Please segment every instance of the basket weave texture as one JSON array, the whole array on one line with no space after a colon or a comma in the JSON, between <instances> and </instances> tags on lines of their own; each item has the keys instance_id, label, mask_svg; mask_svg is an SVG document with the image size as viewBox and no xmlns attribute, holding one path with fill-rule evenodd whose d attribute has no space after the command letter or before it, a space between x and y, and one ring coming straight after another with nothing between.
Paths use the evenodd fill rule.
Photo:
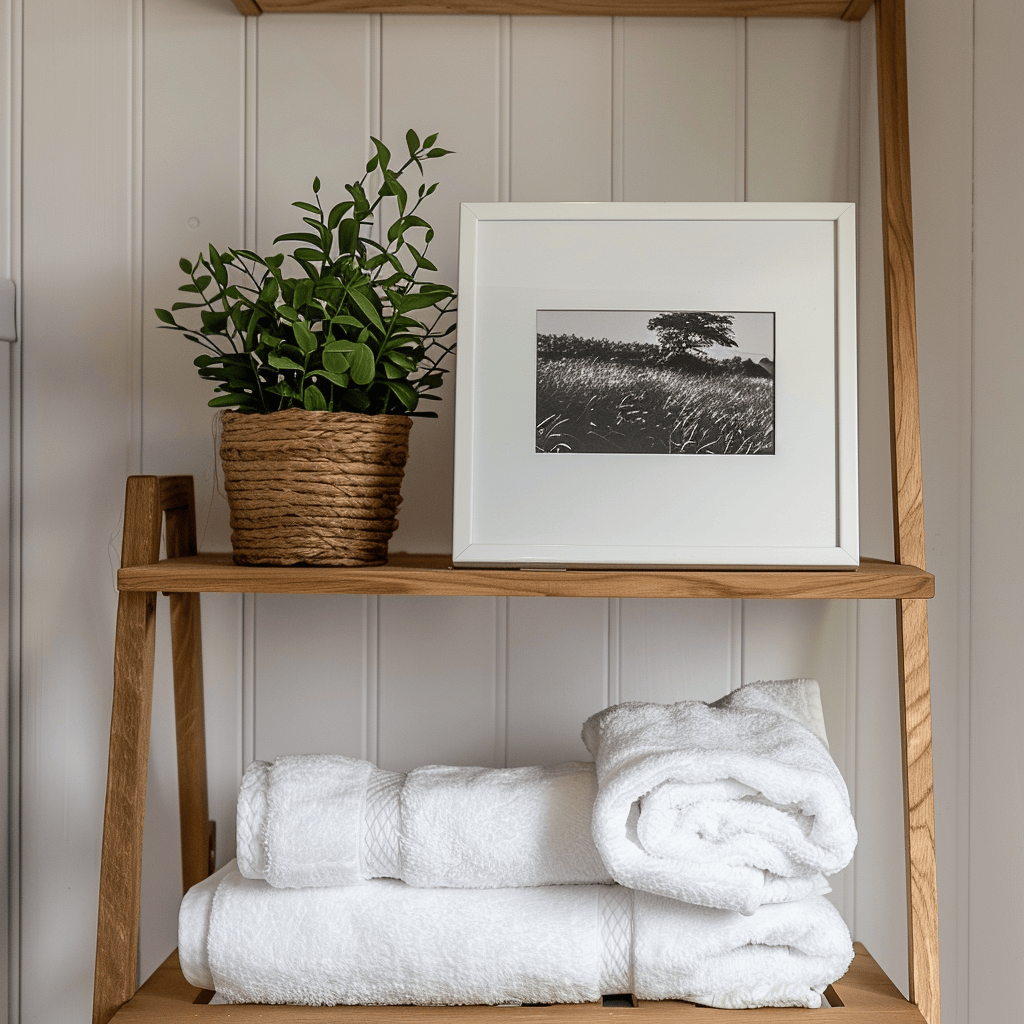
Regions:
<instances>
[{"instance_id":1,"label":"basket weave texture","mask_svg":"<svg viewBox=\"0 0 1024 1024\"><path fill-rule=\"evenodd\" d=\"M375 415L290 409L266 414L224 413L220 451L229 506L234 563L245 565L291 565L360 566L386 563L388 542L398 523L396 518L412 420L404 415Z\"/></svg>"}]
</instances>

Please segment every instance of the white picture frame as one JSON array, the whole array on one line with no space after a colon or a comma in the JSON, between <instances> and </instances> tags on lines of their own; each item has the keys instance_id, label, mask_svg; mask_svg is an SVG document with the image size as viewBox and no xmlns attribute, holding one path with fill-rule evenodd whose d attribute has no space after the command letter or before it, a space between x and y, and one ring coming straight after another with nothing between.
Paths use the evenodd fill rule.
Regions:
<instances>
[{"instance_id":1,"label":"white picture frame","mask_svg":"<svg viewBox=\"0 0 1024 1024\"><path fill-rule=\"evenodd\" d=\"M456 405L453 558L455 565L581 567L856 567L859 563L857 444L855 207L846 203L466 203L461 214ZM771 455L538 452L538 311L605 311L610 320L623 311L757 311L774 313L773 392L774 413Z\"/></svg>"}]
</instances>

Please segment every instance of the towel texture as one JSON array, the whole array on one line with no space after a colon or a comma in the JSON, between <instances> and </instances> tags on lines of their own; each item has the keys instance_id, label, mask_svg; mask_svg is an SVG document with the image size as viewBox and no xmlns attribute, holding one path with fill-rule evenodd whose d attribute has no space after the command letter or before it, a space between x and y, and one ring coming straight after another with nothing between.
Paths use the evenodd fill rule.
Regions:
<instances>
[{"instance_id":1,"label":"towel texture","mask_svg":"<svg viewBox=\"0 0 1024 1024\"><path fill-rule=\"evenodd\" d=\"M612 881L593 842L591 816L597 787L593 764L572 762L551 767L499 769L428 766L405 775L381 771L366 761L335 755L298 755L251 763L245 772L237 806L237 863L243 877L264 879L277 888L358 884L375 877L399 878L416 887L498 888Z\"/></svg>"},{"instance_id":2,"label":"towel texture","mask_svg":"<svg viewBox=\"0 0 1024 1024\"><path fill-rule=\"evenodd\" d=\"M361 886L279 890L228 868L193 888L183 901L179 923L179 953L185 978L231 1002L329 1004L462 1004L592 1002L609 992L631 991L640 999L687 999L725 1007L785 1005L820 1006L820 991L843 974L853 956L849 933L835 909L822 898L763 908L752 917L698 907L612 885L580 885L488 890L418 889L394 880L377 880Z\"/></svg>"},{"instance_id":3,"label":"towel texture","mask_svg":"<svg viewBox=\"0 0 1024 1024\"><path fill-rule=\"evenodd\" d=\"M788 902L829 891L823 876L841 870L851 859L857 840L846 785L827 749L817 682L801 679L749 684L715 702L685 701L672 705L632 702L611 707L589 718L582 729L583 742L595 759L598 787L593 816L594 842L608 870L619 884L699 905L751 914L763 904Z\"/></svg>"}]
</instances>

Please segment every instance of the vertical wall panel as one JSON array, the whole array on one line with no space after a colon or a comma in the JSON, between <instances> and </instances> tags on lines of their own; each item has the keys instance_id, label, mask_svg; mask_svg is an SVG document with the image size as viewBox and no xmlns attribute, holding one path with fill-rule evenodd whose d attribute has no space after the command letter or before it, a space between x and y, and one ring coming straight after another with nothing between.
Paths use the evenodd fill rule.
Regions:
<instances>
[{"instance_id":1,"label":"vertical wall panel","mask_svg":"<svg viewBox=\"0 0 1024 1024\"><path fill-rule=\"evenodd\" d=\"M733 601L632 599L621 601L620 700L668 703L692 699L713 701L733 689L740 675L733 640Z\"/></svg>"},{"instance_id":2,"label":"vertical wall panel","mask_svg":"<svg viewBox=\"0 0 1024 1024\"><path fill-rule=\"evenodd\" d=\"M499 118L502 74L500 18L463 16L388 16L383 17L381 69L381 110L383 138L396 154L403 153L405 132L412 127L423 137L439 131L438 145L456 152L427 165L430 181L441 181L437 192L426 201L420 211L437 232L429 252L443 282L456 287L458 276L459 203L499 200L499 150L506 128ZM422 403L440 416L435 420L417 419L412 430L399 528L392 542L392 550L445 552L451 550L454 431L454 380L451 374L439 393L443 401Z\"/></svg>"},{"instance_id":3,"label":"vertical wall panel","mask_svg":"<svg viewBox=\"0 0 1024 1024\"><path fill-rule=\"evenodd\" d=\"M509 646L507 736L507 765L514 766L590 759L579 737L581 726L590 715L608 705L608 602L602 600L539 598L515 598L509 600Z\"/></svg>"},{"instance_id":4,"label":"vertical wall panel","mask_svg":"<svg viewBox=\"0 0 1024 1024\"><path fill-rule=\"evenodd\" d=\"M371 91L379 87L370 77L372 16L341 14L293 14L261 18L258 24L257 241L258 252L271 251L273 239L280 233L310 230L302 221L303 212L291 206L292 201L314 202L311 183L316 175L322 181L321 201L326 209L348 197L343 184L360 179L371 149ZM277 249L290 252L298 243L284 242Z\"/></svg>"},{"instance_id":5,"label":"vertical wall panel","mask_svg":"<svg viewBox=\"0 0 1024 1024\"><path fill-rule=\"evenodd\" d=\"M975 211L975 253L973 423L971 646L970 711L970 1011L972 1021L995 1020L1006 1014L999 1006L999 993L1024 962L1024 890L1020 878L1021 853L1024 848L1024 755L1019 737L1024 702L1019 685L1024 649L1020 620L1020 585L1024 570L1021 518L1024 490L1020 453L1024 445L1024 409L1020 389L1024 365L1020 323L1020 284L1024 267L1020 245L1024 224L1020 185L1024 156L1024 134L1017 111L1024 88L1024 75L1017 55L1024 26L1024 8L1010 0L978 0L974 7L976 32Z\"/></svg>"},{"instance_id":6,"label":"vertical wall panel","mask_svg":"<svg viewBox=\"0 0 1024 1024\"><path fill-rule=\"evenodd\" d=\"M23 47L22 340L24 354L21 795L21 991L22 1021L88 1020L95 944L96 901L107 754L116 598L106 541L116 531L130 449L132 336L130 105L132 8L119 0L100 0L85 7L62 0L44 0L24 6Z\"/></svg>"},{"instance_id":7,"label":"vertical wall panel","mask_svg":"<svg viewBox=\"0 0 1024 1024\"><path fill-rule=\"evenodd\" d=\"M730 201L744 198L736 192L737 167L742 168L742 56L743 22L726 19L694 19L626 18L624 29L624 168L623 199L630 201Z\"/></svg>"},{"instance_id":8,"label":"vertical wall panel","mask_svg":"<svg viewBox=\"0 0 1024 1024\"><path fill-rule=\"evenodd\" d=\"M854 75L849 46L850 24L836 20L816 19L749 19L747 34L747 129L746 198L750 201L838 201L851 199L849 173L849 121Z\"/></svg>"},{"instance_id":9,"label":"vertical wall panel","mask_svg":"<svg viewBox=\"0 0 1024 1024\"><path fill-rule=\"evenodd\" d=\"M367 619L366 607L371 598L354 595L257 595L255 614L255 758L270 760L283 754L334 753L365 758L365 702Z\"/></svg>"},{"instance_id":10,"label":"vertical wall panel","mask_svg":"<svg viewBox=\"0 0 1024 1024\"><path fill-rule=\"evenodd\" d=\"M459 203L498 200L499 142L508 126L501 123L501 23L499 18L384 16L381 33L381 117L383 138L398 160L405 151L405 132L412 127L422 137L439 132L438 145L455 153L427 164L428 180L442 183L420 210L437 232L429 252L442 282L457 285ZM382 766L402 771L426 763L492 764L495 746L495 612L493 602L474 599L381 598L376 757ZM424 407L439 412L439 420L416 419L413 428L398 531L392 541L392 550L449 551L451 544L454 390L450 376L439 403L424 402Z\"/></svg>"},{"instance_id":11,"label":"vertical wall panel","mask_svg":"<svg viewBox=\"0 0 1024 1024\"><path fill-rule=\"evenodd\" d=\"M746 198L751 201L849 201L857 176L851 164L851 125L857 118L859 69L848 23L827 20L751 19L747 26L746 133ZM813 677L820 683L833 757L849 779L855 772L853 751L847 751L847 685L855 683L855 645L850 631L854 623L845 602L788 602L744 601L743 681L765 678ZM847 898L848 871L832 880L834 901L848 914L853 908L853 900Z\"/></svg>"},{"instance_id":12,"label":"vertical wall panel","mask_svg":"<svg viewBox=\"0 0 1024 1024\"><path fill-rule=\"evenodd\" d=\"M852 780L855 761L852 750L847 750L847 690L856 684L854 656L855 630L849 603L844 601L746 601L745 606L743 649L743 683L763 679L814 678L819 684L830 752L845 777ZM829 879L833 890L830 897L840 911L847 911L846 891L852 872L848 869Z\"/></svg>"},{"instance_id":13,"label":"vertical wall panel","mask_svg":"<svg viewBox=\"0 0 1024 1024\"><path fill-rule=\"evenodd\" d=\"M312 178L321 178L320 200L326 210L348 196L343 186L362 177L369 152L378 83L374 79L373 16L330 14L316 16L286 14L258 21L256 155L256 250L290 252L297 243L272 244L278 234L309 229L293 201L313 202ZM321 752L366 756L365 703L368 598L349 596L258 595L254 599L253 756L267 760L283 754Z\"/></svg>"},{"instance_id":14,"label":"vertical wall panel","mask_svg":"<svg viewBox=\"0 0 1024 1024\"><path fill-rule=\"evenodd\" d=\"M180 256L194 261L211 241L219 248L243 244L244 24L215 0L189 0L185 7L170 0L148 0L145 11L141 94L142 166L135 170L142 183L143 251L135 256L142 283L142 471L155 474L190 473L195 477L199 546L219 550L230 546L226 504L218 489L211 385L199 379L192 361L201 349L175 332L160 329L152 308L187 298L176 290L186 279L177 266ZM176 945L177 909L181 886L173 700L166 600L158 601L160 643L157 656L145 841L140 973L146 978ZM234 595L208 595L202 598L211 816L218 824L219 853L231 857L234 849L234 794L239 778L237 697L240 674L238 631L241 598Z\"/></svg>"},{"instance_id":15,"label":"vertical wall panel","mask_svg":"<svg viewBox=\"0 0 1024 1024\"><path fill-rule=\"evenodd\" d=\"M630 201L729 201L736 198L736 179L743 183L743 58L744 21L726 19L625 18L623 27L622 84L623 199ZM734 619L732 601L636 601L621 601L620 699L673 702L684 699L713 700L732 689L739 676L733 632Z\"/></svg>"},{"instance_id":16,"label":"vertical wall panel","mask_svg":"<svg viewBox=\"0 0 1024 1024\"><path fill-rule=\"evenodd\" d=\"M511 200L518 201L607 201L611 199L612 59L611 18L585 18L515 17L511 23Z\"/></svg>"},{"instance_id":17,"label":"vertical wall panel","mask_svg":"<svg viewBox=\"0 0 1024 1024\"><path fill-rule=\"evenodd\" d=\"M378 679L378 708L377 761L381 767L401 772L430 763L492 766L495 746L496 656L494 598L381 597Z\"/></svg>"}]
</instances>

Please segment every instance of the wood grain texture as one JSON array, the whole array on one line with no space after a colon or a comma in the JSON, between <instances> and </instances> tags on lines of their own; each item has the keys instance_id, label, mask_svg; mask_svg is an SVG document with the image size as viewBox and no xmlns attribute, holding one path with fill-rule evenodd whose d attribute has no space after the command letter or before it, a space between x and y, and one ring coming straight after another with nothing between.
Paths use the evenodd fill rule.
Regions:
<instances>
[{"instance_id":1,"label":"wood grain texture","mask_svg":"<svg viewBox=\"0 0 1024 1024\"><path fill-rule=\"evenodd\" d=\"M325 1024L347 1020L361 1024L439 1024L444 1021L471 1022L488 1020L517 1022L521 1024L562 1024L566 1022L621 1024L726 1024L737 1019L737 1011L713 1009L679 1001L653 1002L639 1001L637 1007L604 1007L599 1003L525 1007L458 1006L454 1007L405 1006L378 1007L368 1006L311 1007L252 1005L211 1005L195 1002L203 997L202 991L188 984L182 976L175 951L115 1018L116 1024L180 1024L186 1021L232 1022L270 1024ZM860 943L855 945L855 959L845 977L832 986L844 1006L811 1010L804 1008L745 1010L740 1016L745 1024L764 1022L775 1024L923 1024L919 1009L906 1001Z\"/></svg>"},{"instance_id":2,"label":"wood grain texture","mask_svg":"<svg viewBox=\"0 0 1024 1024\"><path fill-rule=\"evenodd\" d=\"M899 563L926 567L919 411L905 10L904 0L876 0L876 18L884 263L888 355L895 556ZM897 624L903 754L908 902L909 986L911 999L919 1005L929 1024L939 1024L939 964L927 617L926 605L918 600L897 602Z\"/></svg>"},{"instance_id":3,"label":"wood grain texture","mask_svg":"<svg viewBox=\"0 0 1024 1024\"><path fill-rule=\"evenodd\" d=\"M257 16L263 13L261 7L253 0L232 0L239 13L246 16Z\"/></svg>"},{"instance_id":4,"label":"wood grain texture","mask_svg":"<svg viewBox=\"0 0 1024 1024\"><path fill-rule=\"evenodd\" d=\"M854 570L583 570L464 569L451 567L450 556L394 553L388 565L368 568L274 567L235 566L228 553L208 553L119 570L117 577L120 590L161 590L167 592L355 593L390 594L592 597L811 598L928 598L934 595L934 578L928 573L915 568L865 558Z\"/></svg>"},{"instance_id":5,"label":"wood grain texture","mask_svg":"<svg viewBox=\"0 0 1024 1024\"><path fill-rule=\"evenodd\" d=\"M874 0L850 0L849 5L842 15L842 19L848 21L859 21L864 18L874 2Z\"/></svg>"},{"instance_id":6,"label":"wood grain texture","mask_svg":"<svg viewBox=\"0 0 1024 1024\"><path fill-rule=\"evenodd\" d=\"M170 626L173 666L183 893L213 871L216 850L211 849L212 824L209 820L200 604L199 593L175 593L170 595ZM194 486L192 476L160 477L160 494L166 522L166 549L169 557L182 557L197 554L197 540Z\"/></svg>"},{"instance_id":7,"label":"wood grain texture","mask_svg":"<svg viewBox=\"0 0 1024 1024\"><path fill-rule=\"evenodd\" d=\"M897 608L901 724L908 897L909 993L929 1024L940 1024L937 876L936 871L927 603L923 601L897 601Z\"/></svg>"},{"instance_id":8,"label":"wood grain texture","mask_svg":"<svg viewBox=\"0 0 1024 1024\"><path fill-rule=\"evenodd\" d=\"M105 1024L125 1001L132 997L136 987L143 837L154 663L156 592L119 594L114 661L114 685L100 878L96 960L93 1003L93 1024ZM161 512L158 482L156 477L129 477L126 490L122 567L153 562L159 556Z\"/></svg>"},{"instance_id":9,"label":"wood grain texture","mask_svg":"<svg viewBox=\"0 0 1024 1024\"><path fill-rule=\"evenodd\" d=\"M925 568L925 552L920 437L910 157L904 0L877 0L876 11L878 87L882 189L883 250L890 385L890 426L891 434L893 507L896 561Z\"/></svg>"},{"instance_id":10,"label":"wood grain texture","mask_svg":"<svg viewBox=\"0 0 1024 1024\"><path fill-rule=\"evenodd\" d=\"M632 0L495 0L263 0L260 6L264 12L299 12L312 13L335 12L414 14L566 15L575 16L742 17L816 17L841 18L847 11L847 0ZM239 8L252 0L233 0Z\"/></svg>"}]
</instances>

